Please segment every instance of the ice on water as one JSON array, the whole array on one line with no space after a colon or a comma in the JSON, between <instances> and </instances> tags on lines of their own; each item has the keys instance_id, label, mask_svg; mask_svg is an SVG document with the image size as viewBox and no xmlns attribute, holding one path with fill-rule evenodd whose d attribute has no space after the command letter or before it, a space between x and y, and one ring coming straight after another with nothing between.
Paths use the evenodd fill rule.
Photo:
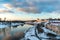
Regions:
<instances>
[{"instance_id":1,"label":"ice on water","mask_svg":"<svg viewBox=\"0 0 60 40\"><path fill-rule=\"evenodd\" d=\"M41 39L38 39L35 35L35 27L33 27L29 29L25 34L25 40L29 40L27 39L34 40L39 40ZM41 38L50 38L45 34L47 33L58 34L44 27L42 28L44 31L44 32L40 34L37 35ZM60 37L56 37L58 40ZM43 39L41 40L46 40L47 39ZM33 35L35 36L31 36L32 35ZM37 32L38 32L38 31L37 30Z\"/></svg>"}]
</instances>

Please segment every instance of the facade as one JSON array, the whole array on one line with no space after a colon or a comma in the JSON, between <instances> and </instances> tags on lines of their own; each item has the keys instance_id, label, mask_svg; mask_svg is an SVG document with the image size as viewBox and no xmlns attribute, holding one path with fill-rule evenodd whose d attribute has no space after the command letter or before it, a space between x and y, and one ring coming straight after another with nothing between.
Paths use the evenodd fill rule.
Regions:
<instances>
[{"instance_id":1,"label":"facade","mask_svg":"<svg viewBox=\"0 0 60 40\"><path fill-rule=\"evenodd\" d=\"M60 20L56 19L49 19L49 21L52 25L59 26L60 26Z\"/></svg>"}]
</instances>

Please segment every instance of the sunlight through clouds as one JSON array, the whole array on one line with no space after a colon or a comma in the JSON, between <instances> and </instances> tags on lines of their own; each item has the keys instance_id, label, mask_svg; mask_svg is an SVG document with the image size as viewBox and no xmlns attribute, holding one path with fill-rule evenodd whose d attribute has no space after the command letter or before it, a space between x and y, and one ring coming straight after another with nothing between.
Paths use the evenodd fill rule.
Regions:
<instances>
[{"instance_id":1,"label":"sunlight through clouds","mask_svg":"<svg viewBox=\"0 0 60 40\"><path fill-rule=\"evenodd\" d=\"M10 4L4 4L2 5L8 9L12 9L14 7Z\"/></svg>"},{"instance_id":2,"label":"sunlight through clouds","mask_svg":"<svg viewBox=\"0 0 60 40\"><path fill-rule=\"evenodd\" d=\"M24 19L25 21L26 17L28 19L33 19L42 18L40 19L46 18L44 19L51 18L60 18L60 0L4 0L2 1L0 0L0 14L4 14L0 17L3 17L5 14L8 20L9 17L8 18L9 15L7 14L13 15L14 13L14 16L9 16L14 18L12 19L16 18L17 19L18 17L18 20L21 19L19 20Z\"/></svg>"}]
</instances>

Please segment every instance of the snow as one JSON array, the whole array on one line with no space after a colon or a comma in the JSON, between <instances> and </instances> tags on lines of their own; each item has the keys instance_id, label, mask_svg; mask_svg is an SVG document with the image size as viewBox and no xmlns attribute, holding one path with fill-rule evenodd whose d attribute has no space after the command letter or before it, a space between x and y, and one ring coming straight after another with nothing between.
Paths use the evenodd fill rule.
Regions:
<instances>
[{"instance_id":1,"label":"snow","mask_svg":"<svg viewBox=\"0 0 60 40\"><path fill-rule=\"evenodd\" d=\"M33 27L29 29L25 34L25 40L29 39L32 40L39 40L41 39L38 39L35 34L35 27ZM39 37L40 38L50 38L45 34L48 33L56 34L56 33L44 27L42 28L44 31L44 33L40 33L39 35L37 30L36 32ZM56 37L58 40L60 37ZM47 39L42 39L42 40L46 40ZM34 36L31 36L32 35Z\"/></svg>"}]
</instances>

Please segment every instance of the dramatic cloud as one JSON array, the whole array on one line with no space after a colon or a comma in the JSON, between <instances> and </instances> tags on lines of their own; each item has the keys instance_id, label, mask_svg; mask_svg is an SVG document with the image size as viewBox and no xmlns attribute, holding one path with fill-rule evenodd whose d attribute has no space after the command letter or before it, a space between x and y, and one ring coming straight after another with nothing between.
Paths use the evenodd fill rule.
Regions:
<instances>
[{"instance_id":1,"label":"dramatic cloud","mask_svg":"<svg viewBox=\"0 0 60 40\"><path fill-rule=\"evenodd\" d=\"M34 13L48 12L59 11L60 11L60 0L5 0L4 2L8 4L4 4L5 7L9 9L11 9L13 7L17 9L18 8L19 8L18 11L21 10L19 11L27 12L31 13L29 12Z\"/></svg>"},{"instance_id":2,"label":"dramatic cloud","mask_svg":"<svg viewBox=\"0 0 60 40\"><path fill-rule=\"evenodd\" d=\"M34 7L29 7L25 8L16 8L17 11L29 12L29 13L33 12L34 13L38 13L39 10ZM40 13L40 12L39 11L39 13Z\"/></svg>"},{"instance_id":3,"label":"dramatic cloud","mask_svg":"<svg viewBox=\"0 0 60 40\"><path fill-rule=\"evenodd\" d=\"M0 13L13 13L13 12L8 10L4 10L0 9Z\"/></svg>"},{"instance_id":4,"label":"dramatic cloud","mask_svg":"<svg viewBox=\"0 0 60 40\"><path fill-rule=\"evenodd\" d=\"M35 13L47 12L51 12L60 10L60 0L24 0L26 1L22 0L14 0L12 4L14 7L19 7L24 10L22 10L22 11ZM20 9L20 11L21 11L21 10Z\"/></svg>"},{"instance_id":5,"label":"dramatic cloud","mask_svg":"<svg viewBox=\"0 0 60 40\"><path fill-rule=\"evenodd\" d=\"M0 5L0 13L14 13L14 11L12 11L13 7L11 4L7 3L3 4L5 3L1 4Z\"/></svg>"},{"instance_id":6,"label":"dramatic cloud","mask_svg":"<svg viewBox=\"0 0 60 40\"><path fill-rule=\"evenodd\" d=\"M10 4L3 4L3 6L9 9L12 9L13 6Z\"/></svg>"}]
</instances>

